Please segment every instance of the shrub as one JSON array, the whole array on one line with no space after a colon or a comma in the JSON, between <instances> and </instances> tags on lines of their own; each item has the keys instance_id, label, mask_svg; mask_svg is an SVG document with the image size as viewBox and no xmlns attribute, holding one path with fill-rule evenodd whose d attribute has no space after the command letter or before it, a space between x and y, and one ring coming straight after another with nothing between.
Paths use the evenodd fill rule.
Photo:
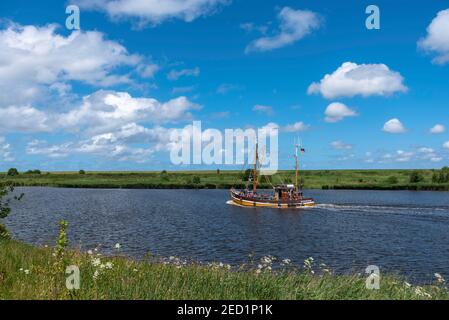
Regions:
<instances>
[{"instance_id":1,"label":"shrub","mask_svg":"<svg viewBox=\"0 0 449 320\"><path fill-rule=\"evenodd\" d=\"M79 174L82 175L86 174L85 170L79 170Z\"/></svg>"},{"instance_id":2,"label":"shrub","mask_svg":"<svg viewBox=\"0 0 449 320\"><path fill-rule=\"evenodd\" d=\"M11 211L10 206L10 198L6 198L8 194L14 191L14 188L11 186L0 186L0 219L4 219L5 218L9 215ZM3 239L7 239L9 238L9 234L6 228L6 227L1 224L0 225L0 240ZM23 197L23 193L19 196L14 196L13 199L18 200L19 200Z\"/></svg>"},{"instance_id":3,"label":"shrub","mask_svg":"<svg viewBox=\"0 0 449 320\"><path fill-rule=\"evenodd\" d=\"M417 171L413 171L410 175L409 179L410 183L418 183L423 181L424 179L422 175Z\"/></svg>"},{"instance_id":4,"label":"shrub","mask_svg":"<svg viewBox=\"0 0 449 320\"><path fill-rule=\"evenodd\" d=\"M19 175L19 173L17 169L15 168L10 168L7 173L8 176L14 176Z\"/></svg>"},{"instance_id":5,"label":"shrub","mask_svg":"<svg viewBox=\"0 0 449 320\"><path fill-rule=\"evenodd\" d=\"M199 176L193 176L192 181L194 184L200 184L201 182L201 180Z\"/></svg>"},{"instance_id":6,"label":"shrub","mask_svg":"<svg viewBox=\"0 0 449 320\"><path fill-rule=\"evenodd\" d=\"M388 177L386 182L389 184L397 184L398 182L398 178L395 176L392 176Z\"/></svg>"},{"instance_id":7,"label":"shrub","mask_svg":"<svg viewBox=\"0 0 449 320\"><path fill-rule=\"evenodd\" d=\"M24 173L26 174L41 174L41 171L39 170L29 170Z\"/></svg>"}]
</instances>

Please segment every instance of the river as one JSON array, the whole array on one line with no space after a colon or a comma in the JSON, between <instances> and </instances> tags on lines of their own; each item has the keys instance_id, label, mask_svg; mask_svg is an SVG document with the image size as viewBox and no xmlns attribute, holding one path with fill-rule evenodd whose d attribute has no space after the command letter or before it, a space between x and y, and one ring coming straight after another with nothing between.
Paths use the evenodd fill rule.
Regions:
<instances>
[{"instance_id":1,"label":"river","mask_svg":"<svg viewBox=\"0 0 449 320\"><path fill-rule=\"evenodd\" d=\"M120 254L140 259L148 252L166 257L172 256L204 262L221 262L239 265L247 261L250 253L257 257L272 255L280 259L289 258L294 264L301 265L306 258L313 257L317 263L325 263L338 273L363 273L367 265L377 265L382 272L396 273L406 276L410 281L424 283L433 281L436 271L449 279L449 192L372 191L316 190L305 191L306 195L315 197L318 207L302 210L287 210L242 208L226 204L228 197L227 190L135 190L73 189L34 187L24 187L15 189L26 194L23 200L13 204L13 211L5 223L15 238L36 245L53 245L58 233L58 221L63 218L69 222L69 238L72 247L88 250L100 246L100 251L105 254L115 254L114 244L121 243Z\"/></svg>"}]
</instances>

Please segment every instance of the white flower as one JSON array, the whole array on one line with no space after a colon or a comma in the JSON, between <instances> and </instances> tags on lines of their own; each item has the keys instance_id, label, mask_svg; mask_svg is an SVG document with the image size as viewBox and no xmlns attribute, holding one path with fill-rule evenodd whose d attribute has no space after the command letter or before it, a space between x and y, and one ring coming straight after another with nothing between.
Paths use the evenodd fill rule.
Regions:
<instances>
[{"instance_id":1,"label":"white flower","mask_svg":"<svg viewBox=\"0 0 449 320\"><path fill-rule=\"evenodd\" d=\"M133 272L138 272L138 269L133 269Z\"/></svg>"},{"instance_id":2,"label":"white flower","mask_svg":"<svg viewBox=\"0 0 449 320\"><path fill-rule=\"evenodd\" d=\"M115 244L115 249L119 250L121 247L122 246L118 243Z\"/></svg>"},{"instance_id":3,"label":"white flower","mask_svg":"<svg viewBox=\"0 0 449 320\"><path fill-rule=\"evenodd\" d=\"M25 271L24 269L24 272L27 276L30 272L27 268Z\"/></svg>"},{"instance_id":4,"label":"white flower","mask_svg":"<svg viewBox=\"0 0 449 320\"><path fill-rule=\"evenodd\" d=\"M291 260L289 259L283 259L282 262L287 265L291 263Z\"/></svg>"},{"instance_id":5,"label":"white flower","mask_svg":"<svg viewBox=\"0 0 449 320\"><path fill-rule=\"evenodd\" d=\"M112 269L113 267L113 263L111 262L107 262L105 266L107 269Z\"/></svg>"},{"instance_id":6,"label":"white flower","mask_svg":"<svg viewBox=\"0 0 449 320\"><path fill-rule=\"evenodd\" d=\"M409 288L411 287L411 284L407 282L404 282L405 286Z\"/></svg>"},{"instance_id":7,"label":"white flower","mask_svg":"<svg viewBox=\"0 0 449 320\"><path fill-rule=\"evenodd\" d=\"M97 279L99 275L99 271L97 269L94 273L93 278L95 281Z\"/></svg>"},{"instance_id":8,"label":"white flower","mask_svg":"<svg viewBox=\"0 0 449 320\"><path fill-rule=\"evenodd\" d=\"M88 255L93 255L93 251L91 250L89 250L87 251Z\"/></svg>"},{"instance_id":9,"label":"white flower","mask_svg":"<svg viewBox=\"0 0 449 320\"><path fill-rule=\"evenodd\" d=\"M94 258L96 259L92 259L91 264L95 267L100 266L101 264L101 260L98 258Z\"/></svg>"},{"instance_id":10,"label":"white flower","mask_svg":"<svg viewBox=\"0 0 449 320\"><path fill-rule=\"evenodd\" d=\"M442 276L441 274L437 273L436 273L433 275L437 278L437 282L440 283L444 283L445 281L445 280Z\"/></svg>"},{"instance_id":11,"label":"white flower","mask_svg":"<svg viewBox=\"0 0 449 320\"><path fill-rule=\"evenodd\" d=\"M224 265L221 261L219 264L220 269L221 268L225 267L224 266Z\"/></svg>"}]
</instances>

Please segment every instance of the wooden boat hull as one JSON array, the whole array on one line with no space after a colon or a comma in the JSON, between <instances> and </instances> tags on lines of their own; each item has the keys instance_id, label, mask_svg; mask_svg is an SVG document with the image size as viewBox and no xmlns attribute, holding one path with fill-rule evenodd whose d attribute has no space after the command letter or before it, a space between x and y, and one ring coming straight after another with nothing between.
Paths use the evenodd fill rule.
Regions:
<instances>
[{"instance_id":1,"label":"wooden boat hull","mask_svg":"<svg viewBox=\"0 0 449 320\"><path fill-rule=\"evenodd\" d=\"M230 196L231 194L231 199L233 203L239 206L246 207L261 207L283 209L289 209L311 207L315 206L313 199L308 198L304 198L300 200L294 201L275 201L269 200L253 199L239 195L238 193L231 189Z\"/></svg>"}]
</instances>

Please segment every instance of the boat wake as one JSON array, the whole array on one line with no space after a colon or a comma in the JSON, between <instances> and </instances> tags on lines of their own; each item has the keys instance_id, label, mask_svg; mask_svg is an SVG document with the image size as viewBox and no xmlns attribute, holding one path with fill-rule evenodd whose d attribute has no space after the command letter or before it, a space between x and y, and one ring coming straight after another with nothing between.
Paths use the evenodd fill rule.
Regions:
<instances>
[{"instance_id":1,"label":"boat wake","mask_svg":"<svg viewBox=\"0 0 449 320\"><path fill-rule=\"evenodd\" d=\"M409 206L405 205L401 206L385 205L378 205L346 204L316 204L315 208L328 210L331 211L348 211L371 212L386 212L384 213L393 212L408 211L417 212L421 211L425 212L432 211L444 211L449 212L449 207L441 207Z\"/></svg>"}]
</instances>

